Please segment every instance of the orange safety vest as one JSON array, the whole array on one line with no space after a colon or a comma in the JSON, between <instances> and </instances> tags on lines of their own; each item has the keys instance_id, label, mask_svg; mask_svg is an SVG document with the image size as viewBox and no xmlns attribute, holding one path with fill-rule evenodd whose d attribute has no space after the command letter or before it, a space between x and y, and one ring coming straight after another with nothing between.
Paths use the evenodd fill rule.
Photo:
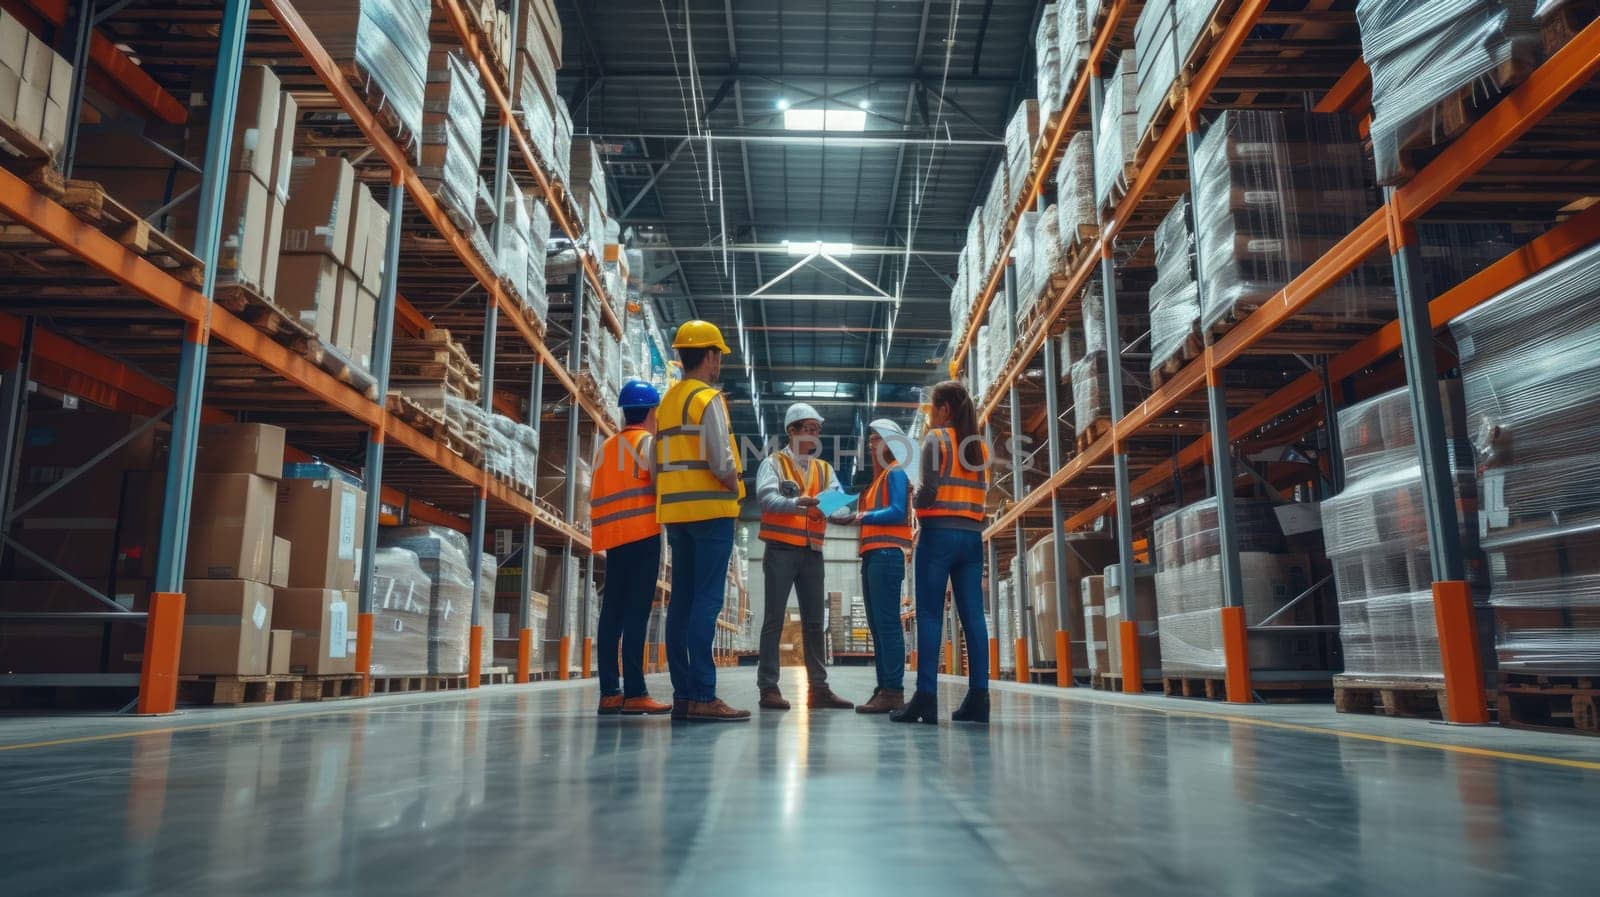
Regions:
<instances>
[{"instance_id":1,"label":"orange safety vest","mask_svg":"<svg viewBox=\"0 0 1600 897\"><path fill-rule=\"evenodd\" d=\"M913 517L908 506L906 519L902 522L889 524L861 524L858 553L863 555L869 551L886 548L899 548L905 553L913 548ZM891 463L878 475L869 490L861 495L862 513L867 513L887 507L890 503L888 476L899 465Z\"/></svg>"},{"instance_id":2,"label":"orange safety vest","mask_svg":"<svg viewBox=\"0 0 1600 897\"><path fill-rule=\"evenodd\" d=\"M959 443L953 428L943 428L930 432L929 439L940 452L941 466L933 484L937 489L937 500L931 508L916 508L917 518L922 519L940 517L962 517L982 522L986 517L985 508L986 496L989 485L989 450L987 444L980 441L982 463L980 469L974 470L968 467L960 456Z\"/></svg>"},{"instance_id":3,"label":"orange safety vest","mask_svg":"<svg viewBox=\"0 0 1600 897\"><path fill-rule=\"evenodd\" d=\"M758 536L764 541L821 551L826 530L826 520L814 520L804 511L797 514L778 513L763 511ZM800 484L802 497L817 497L833 479L830 465L818 458L810 459L805 477L801 476L795 463L787 452L778 452L775 457L784 478Z\"/></svg>"},{"instance_id":4,"label":"orange safety vest","mask_svg":"<svg viewBox=\"0 0 1600 897\"><path fill-rule=\"evenodd\" d=\"M592 550L601 551L658 535L661 530L655 514L655 486L650 471L640 464L643 443L650 433L642 426L628 426L604 442L599 461L592 474L590 518ZM625 442L632 450L624 448Z\"/></svg>"}]
</instances>

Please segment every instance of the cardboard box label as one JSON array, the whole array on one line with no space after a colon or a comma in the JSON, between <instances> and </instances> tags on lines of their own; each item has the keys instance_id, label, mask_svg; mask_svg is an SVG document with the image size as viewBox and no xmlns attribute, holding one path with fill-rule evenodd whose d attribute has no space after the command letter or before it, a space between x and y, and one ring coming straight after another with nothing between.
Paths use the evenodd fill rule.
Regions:
<instances>
[{"instance_id":1,"label":"cardboard box label","mask_svg":"<svg viewBox=\"0 0 1600 897\"><path fill-rule=\"evenodd\" d=\"M330 658L341 659L347 657L349 631L347 626L348 608L347 602L341 598L330 603L329 608L330 632L328 637Z\"/></svg>"},{"instance_id":2,"label":"cardboard box label","mask_svg":"<svg viewBox=\"0 0 1600 897\"><path fill-rule=\"evenodd\" d=\"M259 602L257 602L252 613L251 618L253 624L259 630L265 627L268 619L268 612L264 605Z\"/></svg>"},{"instance_id":3,"label":"cardboard box label","mask_svg":"<svg viewBox=\"0 0 1600 897\"><path fill-rule=\"evenodd\" d=\"M355 493L347 491L340 495L340 525L338 555L341 560L354 560L356 551L355 544L355 535L357 523L357 502Z\"/></svg>"}]
</instances>

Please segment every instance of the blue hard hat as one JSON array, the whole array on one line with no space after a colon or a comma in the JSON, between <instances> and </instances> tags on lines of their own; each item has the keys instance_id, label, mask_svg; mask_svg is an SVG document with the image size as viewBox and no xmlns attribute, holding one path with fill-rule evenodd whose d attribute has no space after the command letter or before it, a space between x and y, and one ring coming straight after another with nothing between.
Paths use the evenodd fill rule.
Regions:
<instances>
[{"instance_id":1,"label":"blue hard hat","mask_svg":"<svg viewBox=\"0 0 1600 897\"><path fill-rule=\"evenodd\" d=\"M654 386L647 382L636 380L630 380L620 389L618 405L620 409L652 408L657 407L661 400L660 394Z\"/></svg>"}]
</instances>

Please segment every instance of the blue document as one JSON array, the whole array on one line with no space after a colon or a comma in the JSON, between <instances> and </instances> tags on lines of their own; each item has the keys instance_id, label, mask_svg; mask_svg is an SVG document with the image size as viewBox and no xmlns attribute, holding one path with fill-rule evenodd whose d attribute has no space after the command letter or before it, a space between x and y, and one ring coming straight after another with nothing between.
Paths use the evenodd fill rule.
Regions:
<instances>
[{"instance_id":1,"label":"blue document","mask_svg":"<svg viewBox=\"0 0 1600 897\"><path fill-rule=\"evenodd\" d=\"M827 491L818 495L819 509L824 516L831 516L834 512L851 505L855 502L856 497L839 491Z\"/></svg>"}]
</instances>

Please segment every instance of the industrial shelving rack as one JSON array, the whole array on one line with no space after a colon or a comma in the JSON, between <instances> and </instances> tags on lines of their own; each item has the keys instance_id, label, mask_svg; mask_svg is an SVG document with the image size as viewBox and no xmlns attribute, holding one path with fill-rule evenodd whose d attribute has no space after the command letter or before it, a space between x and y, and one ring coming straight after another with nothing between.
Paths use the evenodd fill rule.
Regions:
<instances>
[{"instance_id":1,"label":"industrial shelving rack","mask_svg":"<svg viewBox=\"0 0 1600 897\"><path fill-rule=\"evenodd\" d=\"M1483 678L1451 495L1433 344L1434 333L1463 312L1600 239L1600 208L1579 200L1598 191L1594 178L1578 173L1544 180L1538 191L1563 197L1538 201L1559 223L1514 252L1430 300L1420 292L1418 220L1448 204L1492 203L1496 158L1521 144L1560 157L1562 138L1539 130L1559 123L1571 97L1582 89L1591 101L1600 60L1600 21L1585 27L1401 186L1386 189L1382 205L1256 312L1241 321L1134 406L1125 408L1121 363L1140 340L1119 346L1109 367L1110 428L1075 452L1062 444L1058 370L1050 337L1061 332L1093 275L1102 278L1107 334L1118 334L1118 250L1147 236L1184 188L1201 118L1210 103L1250 105L1249 97L1311 86L1331 47L1296 38L1296 26L1354 27L1350 13L1328 11L1330 3L1222 0L1198 49L1181 72L1169 106L1143 137L1126 191L1040 305L982 404L980 418L990 435L1046 430L1048 472L1036 483L1014 473L1011 496L985 530L992 572L1004 552L1023 552L1028 527L1054 536L1057 569L1065 569L1063 534L1112 516L1118 558L1126 571L1138 560L1134 515L1149 515L1155 496L1174 493L1182 500L1185 472L1205 464L1204 486L1218 497L1228 701L1251 701L1251 682L1242 603L1232 464L1216 463L1270 431L1278 440L1333 423L1334 387L1363 375L1404 379L1416 420L1450 720L1486 722ZM1131 48L1139 0L1103 3L1092 23L1091 51L1060 109L1040 112L1052 124L1036 149L1027 189L1008 216L1002 248L974 302L967 327L951 341L950 373L960 377L988 310L1001 302L1014 316L1018 301L1009 256L1013 233L1024 211L1043 206L1046 185L1068 136L1098 123L1108 51ZM1380 251L1388 254L1394 274L1399 318L1349 344L1330 344L1310 363L1302 349L1273 348L1272 335L1324 292ZM1327 76L1316 112L1366 113L1370 76L1357 47L1347 48L1341 74ZM1252 379L1230 391L1232 366L1261 353L1282 357L1304 373ZM1123 691L1142 691L1133 621L1122 623ZM1036 394L1028 371L1043 354L1043 419L1025 413ZM1054 599L1059 620L1067 620L1065 583L1058 582ZM1020 602L1031 622L1032 596L1019 584ZM1380 367L1398 353L1404 376ZM1058 684L1073 683L1058 669Z\"/></svg>"},{"instance_id":2,"label":"industrial shelving rack","mask_svg":"<svg viewBox=\"0 0 1600 897\"><path fill-rule=\"evenodd\" d=\"M559 510L519 493L386 409L390 342L397 326L414 332L431 328L430 315L449 312L463 293L441 298L400 252L406 232L424 228L443 240L466 279L487 298L480 313L450 313L450 326L482 342L483 406L514 409L515 401L496 391L496 368L526 357L528 409L536 417L547 404L546 373L565 394L568 470L577 468L580 424L609 436L614 428L571 373L582 360L585 291L597 292L604 326L620 337L624 324L606 299L597 258L585 247L579 218L567 210L567 191L532 147L503 85L458 0L434 0L432 32L458 43L479 68L497 126L492 182L498 205L514 175L547 201L556 228L571 240L579 259L567 356L561 359L425 188L399 142L384 128L289 0L177 2L97 12L94 3L72 4L62 34L79 82L68 117L74 140L87 62L105 60L100 28L113 28L121 16L184 22L203 35L182 46L198 68L216 67L200 192L200 222L195 253L206 273L199 290L182 282L103 231L79 219L11 171L0 169L0 213L64 249L71 259L4 289L0 307L13 315L0 328L17 349L0 402L0 444L8 447L0 473L0 495L10 496L19 416L30 376L56 375L60 387L110 405L156 414L170 408L171 446L156 578L148 615L114 607L80 619L144 620L146 638L137 705L141 713L169 712L175 707L178 638L183 624L182 580L199 424L247 411L251 420L282 424L295 448L309 451L344 446L365 432L366 527L362 558L357 664L362 675L370 671L373 616L372 575L378 528L385 504L399 517L460 526L443 508L470 508L471 544L482 545L488 526L523 527L524 544L543 543L583 557L582 578L594 575L588 535L574 520L576 480L569 476ZM377 401L317 366L213 302L225 176L240 76L248 54L293 71L284 88L318 95L355 125L370 160L358 173L386 198L390 219L372 365ZM485 641L478 600L473 601L468 684L477 687ZM581 641L587 674L590 640L580 632L561 632L557 676L567 677L571 648ZM86 677L0 677L0 684L130 684ZM516 681L530 681L531 630L520 634ZM154 80L142 76L133 89L177 105ZM59 284L97 286L93 302L75 301ZM532 565L524 565L521 620L528 622ZM137 368L95 350L99 345L141 357ZM208 378L208 366L227 368L228 378ZM401 283L415 279L420 287L401 296ZM34 315L51 318L52 330L36 325ZM169 44L146 59L179 52ZM240 370L249 371L249 385L238 386ZM432 255L420 267L440 264Z\"/></svg>"}]
</instances>

